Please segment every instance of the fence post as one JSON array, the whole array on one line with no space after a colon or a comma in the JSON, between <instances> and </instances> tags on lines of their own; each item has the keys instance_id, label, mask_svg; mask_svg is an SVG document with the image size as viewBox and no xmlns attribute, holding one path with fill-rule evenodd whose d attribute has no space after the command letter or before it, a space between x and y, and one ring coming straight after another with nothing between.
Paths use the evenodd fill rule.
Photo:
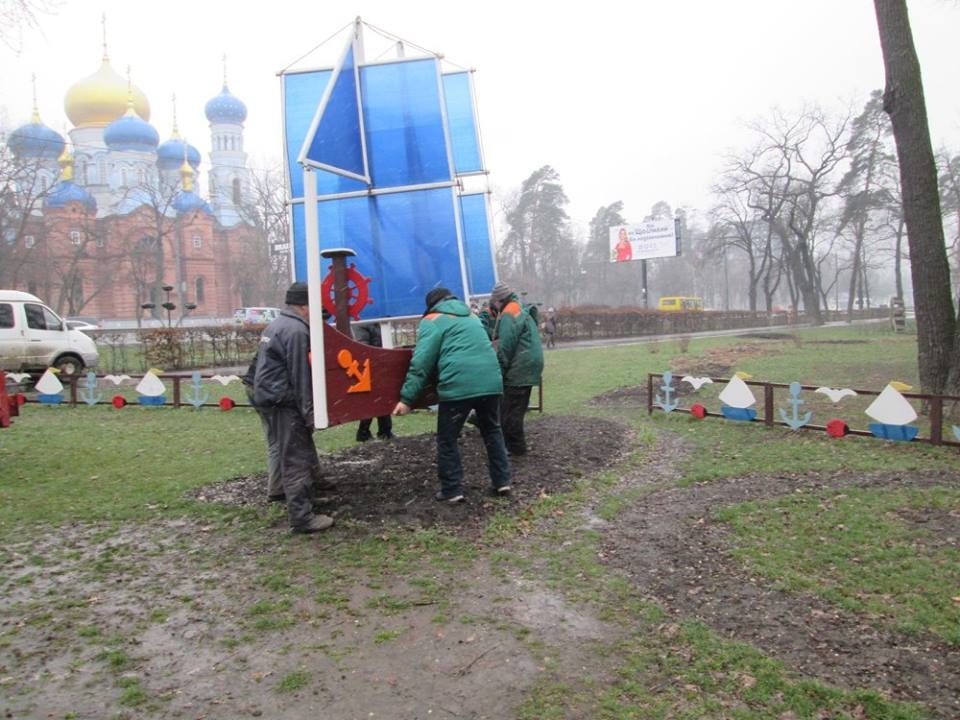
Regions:
<instances>
[{"instance_id":1,"label":"fence post","mask_svg":"<svg viewBox=\"0 0 960 720\"><path fill-rule=\"evenodd\" d=\"M769 383L764 383L764 423L768 426L772 426L774 423L774 387Z\"/></svg>"},{"instance_id":2,"label":"fence post","mask_svg":"<svg viewBox=\"0 0 960 720\"><path fill-rule=\"evenodd\" d=\"M930 399L930 410L929 414L930 422L930 440L931 444L936 445L942 444L942 420L943 398L940 396L932 396Z\"/></svg>"},{"instance_id":3,"label":"fence post","mask_svg":"<svg viewBox=\"0 0 960 720\"><path fill-rule=\"evenodd\" d=\"M179 408L181 405L181 388L180 384L181 376L178 375L173 377L173 404L175 408Z\"/></svg>"},{"instance_id":4,"label":"fence post","mask_svg":"<svg viewBox=\"0 0 960 720\"><path fill-rule=\"evenodd\" d=\"M79 377L79 375L75 373L69 377L70 387L70 402L71 406L77 406L77 384Z\"/></svg>"},{"instance_id":5,"label":"fence post","mask_svg":"<svg viewBox=\"0 0 960 720\"><path fill-rule=\"evenodd\" d=\"M653 410L653 374L648 372L647 385L647 407L648 415L651 415Z\"/></svg>"}]
</instances>

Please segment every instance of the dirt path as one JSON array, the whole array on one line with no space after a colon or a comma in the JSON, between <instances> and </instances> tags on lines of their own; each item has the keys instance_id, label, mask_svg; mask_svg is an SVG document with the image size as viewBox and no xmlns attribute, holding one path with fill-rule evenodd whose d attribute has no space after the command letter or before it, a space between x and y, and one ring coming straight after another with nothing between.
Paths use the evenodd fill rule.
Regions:
<instances>
[{"instance_id":1,"label":"dirt path","mask_svg":"<svg viewBox=\"0 0 960 720\"><path fill-rule=\"evenodd\" d=\"M771 498L801 490L902 486L907 479L903 473L877 472L866 474L837 473L798 477L755 476L686 487L673 487L647 495L624 513L606 533L604 545L608 562L624 570L635 584L677 617L698 617L727 637L750 643L802 673L845 687L875 687L894 698L924 703L942 718L960 718L960 651L930 636L907 636L880 629L859 617L812 595L784 592L766 586L761 578L751 577L729 554L731 540L726 527L713 521L712 513L726 506L750 500ZM909 485L960 487L960 473L911 473ZM957 518L946 534L957 544L960 522Z\"/></svg>"}]
</instances>

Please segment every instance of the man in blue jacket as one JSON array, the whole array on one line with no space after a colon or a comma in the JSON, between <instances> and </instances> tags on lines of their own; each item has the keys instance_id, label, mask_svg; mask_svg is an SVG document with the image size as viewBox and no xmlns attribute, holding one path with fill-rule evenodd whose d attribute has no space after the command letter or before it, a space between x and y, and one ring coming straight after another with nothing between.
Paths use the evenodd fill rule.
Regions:
<instances>
[{"instance_id":1,"label":"man in blue jacket","mask_svg":"<svg viewBox=\"0 0 960 720\"><path fill-rule=\"evenodd\" d=\"M312 502L318 462L317 454L312 435L314 428L312 384L309 354L310 346L308 291L305 283L293 283L286 293L286 308L266 327L260 340L254 376L252 402L266 420L268 433L268 445L275 450L279 463L280 483L285 500L291 529L293 533L314 533L329 528L334 520L326 515L314 514Z\"/></svg>"},{"instance_id":2,"label":"man in blue jacket","mask_svg":"<svg viewBox=\"0 0 960 720\"><path fill-rule=\"evenodd\" d=\"M510 493L510 468L499 420L499 408L502 385L497 358L479 318L471 313L469 307L444 287L432 289L426 296L426 311L418 326L417 340L412 359L393 414L405 415L430 381L436 378L439 401L437 424L437 463L441 489L435 499L452 503L463 501L463 471L458 445L460 431L471 410L476 411L477 424L485 445L488 461L488 470L493 490L498 496Z\"/></svg>"}]
</instances>

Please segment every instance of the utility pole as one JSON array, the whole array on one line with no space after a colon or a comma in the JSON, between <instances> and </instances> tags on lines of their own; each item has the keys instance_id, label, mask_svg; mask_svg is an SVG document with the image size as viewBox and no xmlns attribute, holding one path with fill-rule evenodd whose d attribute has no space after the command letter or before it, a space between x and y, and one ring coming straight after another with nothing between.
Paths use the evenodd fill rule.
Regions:
<instances>
[{"instance_id":1,"label":"utility pole","mask_svg":"<svg viewBox=\"0 0 960 720\"><path fill-rule=\"evenodd\" d=\"M647 274L647 262L644 258L641 262L642 288L643 307L648 309L648 297Z\"/></svg>"}]
</instances>

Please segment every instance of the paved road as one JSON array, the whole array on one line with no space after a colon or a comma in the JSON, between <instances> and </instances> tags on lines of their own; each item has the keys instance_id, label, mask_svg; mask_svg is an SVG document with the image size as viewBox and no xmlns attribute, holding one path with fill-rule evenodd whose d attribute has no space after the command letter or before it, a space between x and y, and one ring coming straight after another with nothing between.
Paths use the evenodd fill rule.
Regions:
<instances>
[{"instance_id":1,"label":"paved road","mask_svg":"<svg viewBox=\"0 0 960 720\"><path fill-rule=\"evenodd\" d=\"M634 336L615 338L601 338L570 341L558 341L554 350L575 349L616 345L644 344L684 338L700 338L750 335L758 333L775 333L790 334L799 329L807 329L815 327L806 323L796 325L785 325L759 326L747 328L655 335ZM852 325L861 325L882 323L889 324L890 320L881 318L854 321ZM843 327L851 325L845 321L832 321L818 327Z\"/></svg>"}]
</instances>

